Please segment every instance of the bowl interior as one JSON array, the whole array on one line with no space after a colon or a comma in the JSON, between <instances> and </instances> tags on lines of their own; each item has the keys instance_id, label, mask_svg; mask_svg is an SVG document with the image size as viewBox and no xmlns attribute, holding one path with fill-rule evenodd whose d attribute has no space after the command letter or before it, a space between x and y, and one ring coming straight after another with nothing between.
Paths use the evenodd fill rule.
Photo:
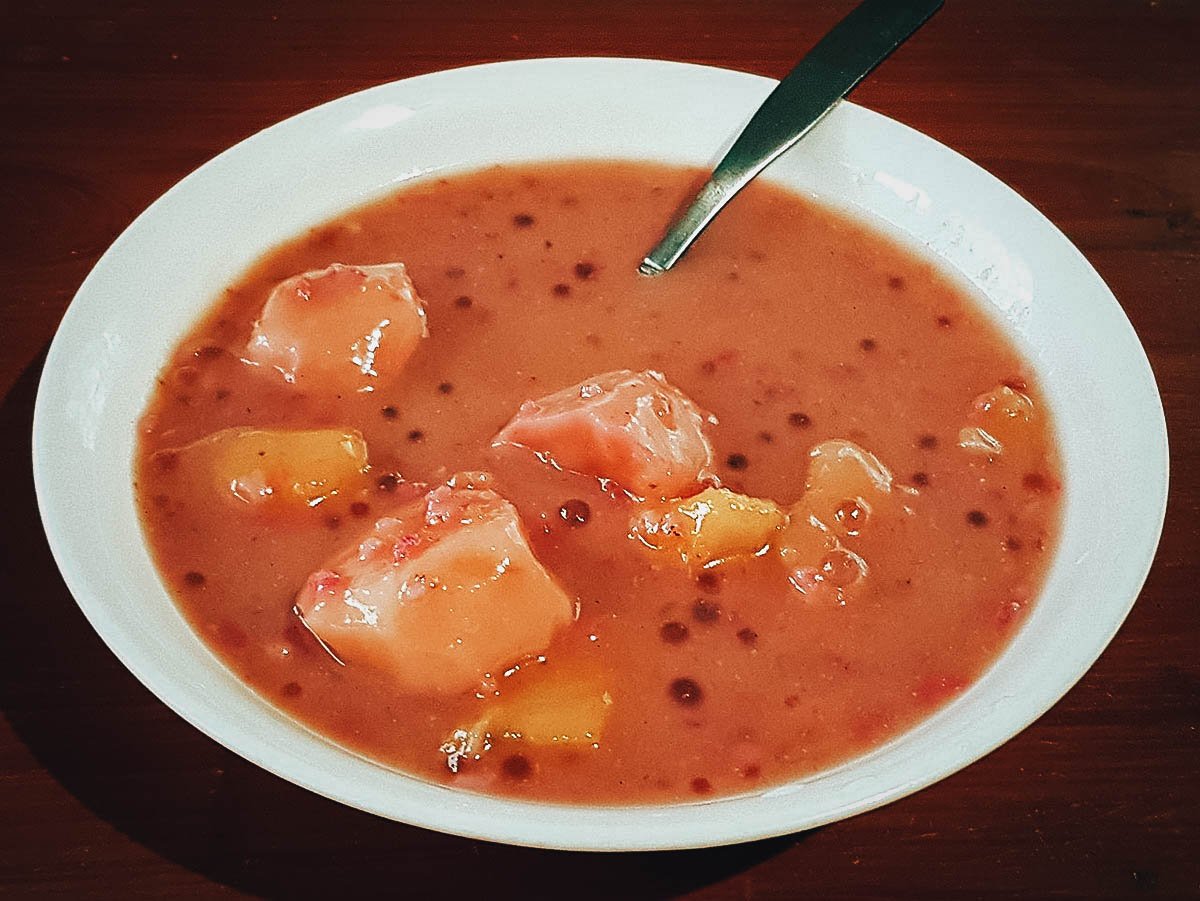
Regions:
<instances>
[{"instance_id":1,"label":"bowl interior","mask_svg":"<svg viewBox=\"0 0 1200 901\"><path fill-rule=\"evenodd\" d=\"M948 707L885 746L838 768L752 795L671 806L620 808L566 807L475 796L409 778L347 752L279 713L234 677L194 635L166 594L142 541L131 485L136 422L172 346L224 287L266 250L329 217L429 173L514 161L591 157L649 159L698 165L713 163L774 84L770 79L717 69L645 60L558 59L470 67L397 82L337 100L268 129L217 157L166 193L116 241L81 287L50 350L39 392L34 429L35 476L45 529L66 582L95 629L129 669L173 709L216 740L274 773L344 803L402 821L459 834L544 847L615 850L706 846L787 833L867 810L927 785L978 758L1035 720L1087 670L1124 619L1146 575L1161 527L1168 475L1162 406L1144 352L1114 297L1073 245L1025 201L988 174L930 138L845 102L766 175L855 214L938 256L946 267L977 286L1033 365L1056 415L1066 484L1062 541L1042 596L1024 627L984 678Z\"/></svg>"}]
</instances>

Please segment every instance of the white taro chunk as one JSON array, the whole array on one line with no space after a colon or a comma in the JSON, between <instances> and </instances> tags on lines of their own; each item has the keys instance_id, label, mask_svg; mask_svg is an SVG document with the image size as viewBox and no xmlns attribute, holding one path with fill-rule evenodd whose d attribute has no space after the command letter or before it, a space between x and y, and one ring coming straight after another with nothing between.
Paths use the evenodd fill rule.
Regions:
<instances>
[{"instance_id":1,"label":"white taro chunk","mask_svg":"<svg viewBox=\"0 0 1200 901\"><path fill-rule=\"evenodd\" d=\"M526 401L493 441L494 446L519 445L538 453L560 468L609 479L636 496L657 499L685 496L698 490L708 477L714 452L703 429L706 418L692 401L657 372L620 370L597 375L537 400Z\"/></svg>"},{"instance_id":2,"label":"white taro chunk","mask_svg":"<svg viewBox=\"0 0 1200 901\"><path fill-rule=\"evenodd\" d=\"M332 394L371 390L398 374L427 332L424 307L401 262L367 266L334 264L323 270L307 272L282 281L271 292L256 321L243 357L246 361L278 373L286 382Z\"/></svg>"},{"instance_id":3,"label":"white taro chunk","mask_svg":"<svg viewBox=\"0 0 1200 901\"><path fill-rule=\"evenodd\" d=\"M311 574L295 603L307 626L348 666L366 665L386 675L403 689L450 693L476 688L487 674L500 674L507 666L545 650L556 632L574 620L575 604L534 556L513 504L489 490L446 486L377 521L353 546Z\"/></svg>"}]
</instances>

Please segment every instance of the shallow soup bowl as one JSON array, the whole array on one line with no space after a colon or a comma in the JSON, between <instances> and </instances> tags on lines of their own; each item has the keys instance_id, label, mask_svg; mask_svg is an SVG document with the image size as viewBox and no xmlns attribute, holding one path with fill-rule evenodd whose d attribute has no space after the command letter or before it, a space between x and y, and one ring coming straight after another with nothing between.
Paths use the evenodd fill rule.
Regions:
<instances>
[{"instance_id":1,"label":"shallow soup bowl","mask_svg":"<svg viewBox=\"0 0 1200 901\"><path fill-rule=\"evenodd\" d=\"M46 533L67 584L89 621L120 660L166 704L210 737L269 771L337 801L399 821L461 835L534 846L594 850L663 849L711 846L789 833L849 816L900 798L957 771L1012 737L1055 703L1094 662L1127 615L1147 574L1161 528L1167 487L1167 446L1161 402L1145 354L1118 303L1078 250L1044 217L1006 186L953 151L883 116L846 102L763 176L842 209L930 255L985 297L985 313L1000 323L1028 359L1055 414L1064 472L1062 537L1039 600L1012 642L978 682L934 715L870 753L823 772L744 795L671 805L610 807L543 804L477 795L413 778L351 753L275 709L229 671L187 625L156 572L142 536L132 486L137 422L171 349L216 297L263 253L310 227L417 178L507 162L591 158L647 159L689 165L710 165L775 83L766 78L717 69L649 60L555 59L496 64L447 71L384 85L312 109L248 139L189 175L142 214L109 249L80 288L50 349L37 400L33 443L36 486Z\"/></svg>"}]
</instances>

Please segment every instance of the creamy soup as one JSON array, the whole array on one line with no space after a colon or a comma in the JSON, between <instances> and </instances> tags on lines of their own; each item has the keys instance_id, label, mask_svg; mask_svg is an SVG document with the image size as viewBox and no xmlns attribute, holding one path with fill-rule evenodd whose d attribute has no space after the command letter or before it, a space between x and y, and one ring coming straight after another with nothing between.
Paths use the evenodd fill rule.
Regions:
<instances>
[{"instance_id":1,"label":"creamy soup","mask_svg":"<svg viewBox=\"0 0 1200 901\"><path fill-rule=\"evenodd\" d=\"M270 253L226 291L171 355L141 423L135 486L147 537L165 583L201 639L256 692L330 740L409 774L476 791L570 803L654 803L752 791L840 763L901 733L968 688L1005 647L1035 598L1053 551L1061 492L1048 412L1029 368L967 289L923 256L844 216L760 179L739 196L671 273L649 280L636 265L701 178L700 172L646 163L586 161L505 167L421 181L316 228Z\"/></svg>"}]
</instances>

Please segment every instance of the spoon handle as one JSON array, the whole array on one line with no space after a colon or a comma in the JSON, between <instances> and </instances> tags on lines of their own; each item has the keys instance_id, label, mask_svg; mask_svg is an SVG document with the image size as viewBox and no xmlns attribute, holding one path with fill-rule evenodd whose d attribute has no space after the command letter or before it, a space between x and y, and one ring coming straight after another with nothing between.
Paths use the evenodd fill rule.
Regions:
<instances>
[{"instance_id":1,"label":"spoon handle","mask_svg":"<svg viewBox=\"0 0 1200 901\"><path fill-rule=\"evenodd\" d=\"M658 275L671 267L730 199L764 168L803 137L853 87L910 36L942 5L943 0L865 0L845 17L796 65L760 106L681 217L643 261L638 270L645 275Z\"/></svg>"}]
</instances>

